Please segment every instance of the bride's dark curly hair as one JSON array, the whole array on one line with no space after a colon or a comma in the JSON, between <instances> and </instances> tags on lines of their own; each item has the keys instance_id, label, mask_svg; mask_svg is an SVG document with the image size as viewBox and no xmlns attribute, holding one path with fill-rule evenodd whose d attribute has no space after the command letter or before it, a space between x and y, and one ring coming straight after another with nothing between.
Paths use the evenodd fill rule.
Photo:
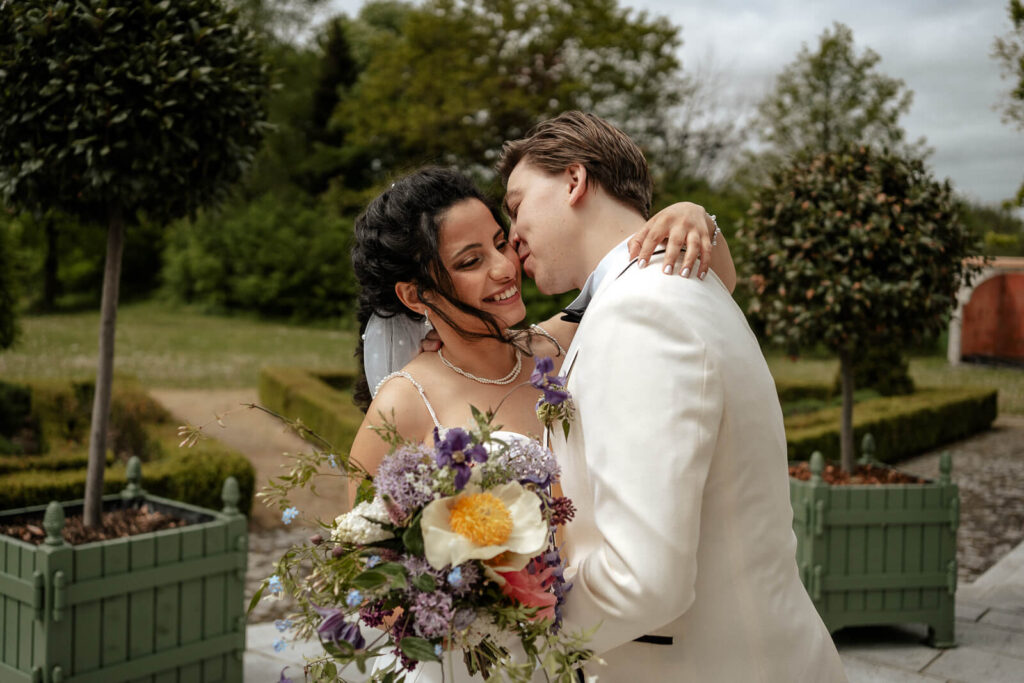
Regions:
<instances>
[{"instance_id":1,"label":"bride's dark curly hair","mask_svg":"<svg viewBox=\"0 0 1024 683\"><path fill-rule=\"evenodd\" d=\"M384 317L404 315L415 321L423 321L423 317L407 308L395 294L395 283L407 281L415 283L418 295L434 316L443 320L465 338L492 338L508 341L506 335L493 315L458 300L449 275L439 256L440 228L446 212L457 203L469 199L479 200L487 206L499 226L508 234L508 228L498 208L479 191L471 180L457 171L440 167L425 167L398 180L372 201L355 223L355 245L352 252L354 271L361 287L358 302L359 340L356 351L360 375L355 388L355 402L365 412L372 399L363 367L364 351L362 337L372 313ZM436 293L459 310L475 317L484 323L487 332L468 331L455 324L450 317L422 296L427 292Z\"/></svg>"}]
</instances>

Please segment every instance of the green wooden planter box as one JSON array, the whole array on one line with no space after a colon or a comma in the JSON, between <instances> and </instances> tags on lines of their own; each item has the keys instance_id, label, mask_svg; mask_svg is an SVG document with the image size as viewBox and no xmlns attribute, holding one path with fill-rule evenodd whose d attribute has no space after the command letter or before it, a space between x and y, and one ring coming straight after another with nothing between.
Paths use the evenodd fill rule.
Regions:
<instances>
[{"instance_id":1,"label":"green wooden planter box","mask_svg":"<svg viewBox=\"0 0 1024 683\"><path fill-rule=\"evenodd\" d=\"M138 463L129 465L129 485L122 494L103 497L105 509L143 501L152 508L189 520L189 525L120 539L70 546L59 536L66 512L80 512L81 501L0 512L0 522L39 514L45 509L46 542L38 546L0 535L0 680L4 683L115 683L133 681L152 683L241 683L245 641L244 578L247 565L247 521L237 508L238 486L231 476L224 482L224 510L219 512L148 495L138 487Z\"/></svg>"},{"instance_id":2,"label":"green wooden planter box","mask_svg":"<svg viewBox=\"0 0 1024 683\"><path fill-rule=\"evenodd\" d=\"M956 534L959 521L959 495L957 486L950 481L950 454L942 454L940 480L914 484L829 486L821 478L825 461L818 452L811 458L811 481L790 480L798 563L803 582L830 633L847 626L918 622L928 625L930 645L940 648L955 647L954 607L957 584Z\"/></svg>"}]
</instances>

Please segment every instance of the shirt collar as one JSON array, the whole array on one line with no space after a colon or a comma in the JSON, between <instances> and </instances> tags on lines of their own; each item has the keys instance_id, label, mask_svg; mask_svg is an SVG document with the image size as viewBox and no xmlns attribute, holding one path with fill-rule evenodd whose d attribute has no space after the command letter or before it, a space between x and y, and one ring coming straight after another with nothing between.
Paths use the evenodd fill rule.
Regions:
<instances>
[{"instance_id":1,"label":"shirt collar","mask_svg":"<svg viewBox=\"0 0 1024 683\"><path fill-rule=\"evenodd\" d=\"M626 238L605 255L588 277L576 298L567 308L577 310L586 308L603 281L611 272L620 270L629 263L629 253L628 244L629 238Z\"/></svg>"}]
</instances>

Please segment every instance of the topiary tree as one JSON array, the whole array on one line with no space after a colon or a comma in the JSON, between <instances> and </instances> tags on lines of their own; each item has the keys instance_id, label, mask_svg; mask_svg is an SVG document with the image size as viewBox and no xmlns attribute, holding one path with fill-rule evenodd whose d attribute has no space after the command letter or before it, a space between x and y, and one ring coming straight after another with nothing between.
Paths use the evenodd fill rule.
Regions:
<instances>
[{"instance_id":1,"label":"topiary tree","mask_svg":"<svg viewBox=\"0 0 1024 683\"><path fill-rule=\"evenodd\" d=\"M855 145L837 153L798 156L791 164L776 171L755 197L740 237L749 247L748 267L754 289L748 310L761 319L770 338L794 351L823 344L839 356L842 381L841 453L843 468L852 469L854 449L852 423L855 357L871 345L911 343L944 327L961 284L970 280L975 269L963 262L979 249L958 215L958 205L947 182L936 182L920 159Z\"/></svg>"},{"instance_id":2,"label":"topiary tree","mask_svg":"<svg viewBox=\"0 0 1024 683\"><path fill-rule=\"evenodd\" d=\"M98 524L114 353L114 336L125 229L143 218L162 224L220 198L241 175L260 141L268 76L253 35L237 27L237 15L215 0L79 0L72 2L47 0L0 2L0 181L0 189L14 205L39 212L53 207L79 219L107 225L107 250L101 309L100 344L84 514L86 525Z\"/></svg>"}]
</instances>

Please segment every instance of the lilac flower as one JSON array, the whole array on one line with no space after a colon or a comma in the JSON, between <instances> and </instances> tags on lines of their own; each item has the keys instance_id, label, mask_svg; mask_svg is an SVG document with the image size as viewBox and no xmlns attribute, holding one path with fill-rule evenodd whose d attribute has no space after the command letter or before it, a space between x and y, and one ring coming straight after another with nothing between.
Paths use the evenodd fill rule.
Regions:
<instances>
[{"instance_id":1,"label":"lilac flower","mask_svg":"<svg viewBox=\"0 0 1024 683\"><path fill-rule=\"evenodd\" d=\"M432 451L420 444L403 446L384 457L379 466L374 481L378 494L384 498L388 514L393 523L400 524L414 510L433 500L435 494L432 488L433 477L438 467L432 457Z\"/></svg>"},{"instance_id":2,"label":"lilac flower","mask_svg":"<svg viewBox=\"0 0 1024 683\"><path fill-rule=\"evenodd\" d=\"M377 601L363 606L360 610L360 618L364 624L372 628L380 627L384 623L384 619L394 613L394 610L388 609L384 609L382 601Z\"/></svg>"},{"instance_id":3,"label":"lilac flower","mask_svg":"<svg viewBox=\"0 0 1024 683\"><path fill-rule=\"evenodd\" d=\"M501 483L510 479L524 483L529 482L545 488L559 473L559 467L553 453L535 440L517 439L509 442L507 446L491 457L487 464L483 480L485 486Z\"/></svg>"},{"instance_id":4,"label":"lilac flower","mask_svg":"<svg viewBox=\"0 0 1024 683\"><path fill-rule=\"evenodd\" d=\"M273 647L274 651L278 653L284 650L287 644L285 638L277 638L273 643Z\"/></svg>"},{"instance_id":5,"label":"lilac flower","mask_svg":"<svg viewBox=\"0 0 1024 683\"><path fill-rule=\"evenodd\" d=\"M454 488L458 491L463 489L470 478L472 461L485 462L488 458L486 450L482 444L473 444L471 435L463 429L457 428L449 429L442 440L436 427L434 435L437 451L435 458L439 466L453 468L456 472Z\"/></svg>"},{"instance_id":6,"label":"lilac flower","mask_svg":"<svg viewBox=\"0 0 1024 683\"><path fill-rule=\"evenodd\" d=\"M535 368L530 377L530 383L535 387L539 389L543 389L546 383L546 376L553 371L554 367L553 360L549 357L540 357L536 359Z\"/></svg>"},{"instance_id":7,"label":"lilac flower","mask_svg":"<svg viewBox=\"0 0 1024 683\"><path fill-rule=\"evenodd\" d=\"M344 641L351 645L353 649L358 650L365 647L365 641L359 629L358 624L345 621L345 615L341 610L334 608L323 608L311 603L315 610L324 618L316 630L321 641L337 643Z\"/></svg>"},{"instance_id":8,"label":"lilac flower","mask_svg":"<svg viewBox=\"0 0 1024 683\"><path fill-rule=\"evenodd\" d=\"M447 583L451 588L451 592L457 596L461 596L471 592L473 588L480 580L480 571L476 562L467 562L452 569L447 576Z\"/></svg>"},{"instance_id":9,"label":"lilac flower","mask_svg":"<svg viewBox=\"0 0 1024 683\"><path fill-rule=\"evenodd\" d=\"M282 520L284 524L290 524L299 514L299 510L295 507L290 507L283 511L282 516Z\"/></svg>"},{"instance_id":10,"label":"lilac flower","mask_svg":"<svg viewBox=\"0 0 1024 683\"><path fill-rule=\"evenodd\" d=\"M447 634L454 615L451 595L438 591L427 593L418 593L410 610L415 618L415 630L418 635L430 639L440 637Z\"/></svg>"}]
</instances>

